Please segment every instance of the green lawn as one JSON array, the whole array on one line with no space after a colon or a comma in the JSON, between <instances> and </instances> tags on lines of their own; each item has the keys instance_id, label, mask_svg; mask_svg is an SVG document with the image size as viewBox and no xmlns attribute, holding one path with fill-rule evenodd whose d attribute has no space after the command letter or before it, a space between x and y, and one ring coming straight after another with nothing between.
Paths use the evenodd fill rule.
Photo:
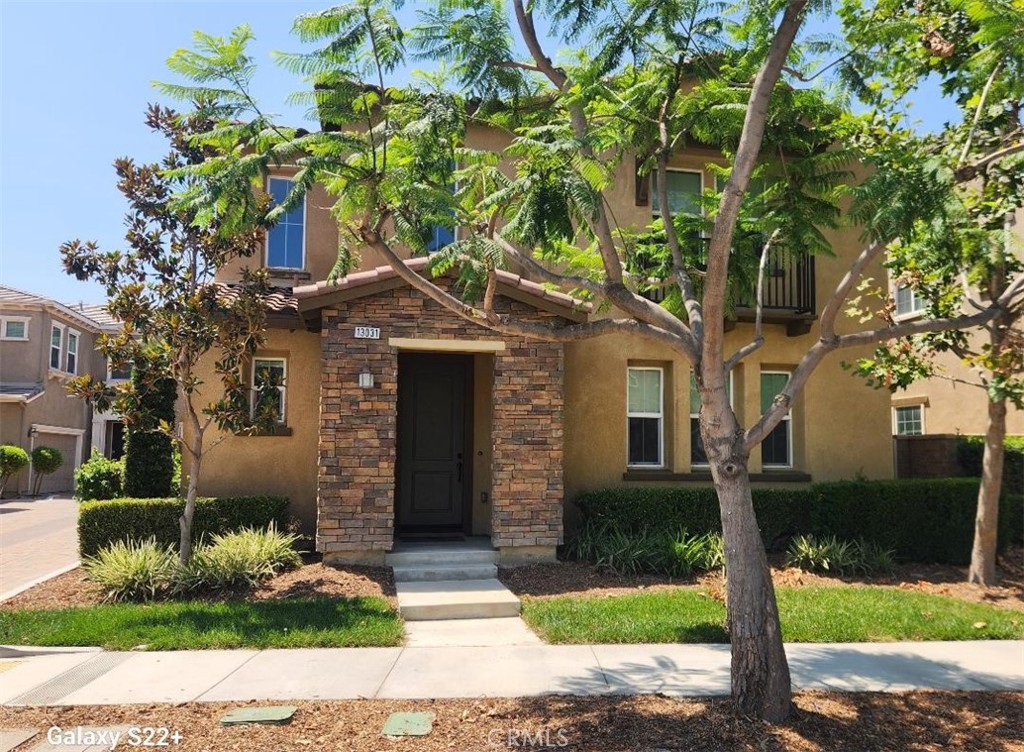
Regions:
<instances>
[{"instance_id":1,"label":"green lawn","mask_svg":"<svg viewBox=\"0 0 1024 752\"><path fill-rule=\"evenodd\" d=\"M156 650L233 648L283 648L361 646L391 646L401 644L403 629L397 614L385 600L377 598L328 599L321 598L209 603L199 601L140 604L117 604L57 610L31 610L0 612L0 644L52 646L98 646L115 650L126 650L142 644Z\"/></svg>"},{"instance_id":2,"label":"green lawn","mask_svg":"<svg viewBox=\"0 0 1024 752\"><path fill-rule=\"evenodd\" d=\"M919 640L1018 639L1024 637L1024 614L941 596L876 587L807 587L803 588L781 588L777 590L784 639L789 642L851 642ZM523 603L523 617L546 641L554 643L662 643L729 642L724 627L725 607L697 589L676 590L597 598L562 597L551 599L529 599Z\"/></svg>"}]
</instances>

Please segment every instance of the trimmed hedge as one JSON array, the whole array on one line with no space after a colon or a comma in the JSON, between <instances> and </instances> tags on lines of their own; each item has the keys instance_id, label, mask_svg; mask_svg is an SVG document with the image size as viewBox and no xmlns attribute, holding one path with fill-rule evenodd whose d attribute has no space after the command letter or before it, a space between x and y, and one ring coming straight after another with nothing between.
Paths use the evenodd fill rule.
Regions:
<instances>
[{"instance_id":1,"label":"trimmed hedge","mask_svg":"<svg viewBox=\"0 0 1024 752\"><path fill-rule=\"evenodd\" d=\"M1004 464L1002 478L1004 493L1024 494L1024 436L1005 436L1004 441ZM957 460L964 474L978 479L982 474L982 462L984 450L984 436L960 436L957 442Z\"/></svg>"},{"instance_id":2,"label":"trimmed hedge","mask_svg":"<svg viewBox=\"0 0 1024 752\"><path fill-rule=\"evenodd\" d=\"M179 519L186 503L183 499L122 499L86 502L79 505L78 531L81 556L95 556L101 548L116 541L128 539L138 541L154 538L159 546L178 546L180 539ZM197 498L192 531L194 544L204 537L236 531L246 527L262 529L273 523L281 530L288 529L288 498L277 496L250 496L241 497Z\"/></svg>"},{"instance_id":3,"label":"trimmed hedge","mask_svg":"<svg viewBox=\"0 0 1024 752\"><path fill-rule=\"evenodd\" d=\"M752 489L753 503L766 547L777 550L784 547L786 538L795 535L835 536L844 540L864 539L895 550L899 558L912 561L963 564L969 563L979 482L975 479L923 479L892 481L844 481L814 484L804 489ZM584 519L613 524L627 530L639 530L653 524L670 529L683 529L696 534L721 531L718 501L712 488L660 488L606 488L582 494L576 501ZM1004 494L1000 504L999 547L1020 538L1024 529L1024 495Z\"/></svg>"}]
</instances>

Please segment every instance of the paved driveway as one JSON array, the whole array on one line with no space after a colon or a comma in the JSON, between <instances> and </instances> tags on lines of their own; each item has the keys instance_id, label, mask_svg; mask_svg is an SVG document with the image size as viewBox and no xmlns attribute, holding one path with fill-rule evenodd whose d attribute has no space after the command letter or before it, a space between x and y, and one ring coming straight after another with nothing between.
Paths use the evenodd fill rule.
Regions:
<instances>
[{"instance_id":1,"label":"paved driveway","mask_svg":"<svg viewBox=\"0 0 1024 752\"><path fill-rule=\"evenodd\" d=\"M70 567L78 561L77 530L77 502L67 497L55 496L51 498L3 500L0 504L0 600L9 597L32 582Z\"/></svg>"}]
</instances>

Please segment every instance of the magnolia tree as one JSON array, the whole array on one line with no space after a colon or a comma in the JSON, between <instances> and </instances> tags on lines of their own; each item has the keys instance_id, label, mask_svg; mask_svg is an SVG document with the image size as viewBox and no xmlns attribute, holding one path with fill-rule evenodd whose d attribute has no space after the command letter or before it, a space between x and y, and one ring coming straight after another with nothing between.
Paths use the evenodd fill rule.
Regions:
<instances>
[{"instance_id":1,"label":"magnolia tree","mask_svg":"<svg viewBox=\"0 0 1024 752\"><path fill-rule=\"evenodd\" d=\"M864 272L921 217L930 217L942 200L926 165L908 155L890 157L872 137L872 121L850 115L828 89L810 82L820 74L805 57L821 45L799 39L810 5L804 0L752 4L723 19L718 5L697 0L545 2L474 0L432 3L404 27L386 2L362 0L298 18L293 30L313 51L279 56L280 62L308 81L305 100L315 107L323 128L314 134L279 127L258 107L248 90L254 67L244 48L250 32L243 26L226 40L198 34L196 48L177 52L169 64L192 83L163 86L165 92L189 99L216 100L219 126L206 142L222 152L189 172L198 182L178 196L181 205L220 218L217 208L244 200L237 177L247 175L257 186L272 164L297 164L293 194L274 212L288 211L316 181L333 195L343 243L336 272L343 272L361 247L373 248L411 286L456 315L503 333L565 342L616 333L656 342L692 363L701 400L700 430L720 504L728 570L727 603L732 652L732 689L739 711L777 722L789 714L791 688L773 587L751 500L748 456L784 417L814 369L832 352L930 331L948 331L988 321L1023 292L1015 283L981 311L850 332L836 326ZM752 339L734 351L726 349L725 324L737 299L759 287L770 252L802 256L830 251L823 230L840 222L839 200L851 193L864 229L865 247L821 309L818 335L764 414L742 426L728 399L729 371L777 333L763 326L759 294ZM495 311L496 270L508 265L590 301L604 314L583 323L535 324ZM669 200L667 168L693 142L721 150L729 165L700 200L705 206L680 209ZM647 227L622 226L615 220L614 177L626 169L654 175L661 215ZM459 282L453 295L402 264L404 250L424 255L432 227L460 228L459 239L430 258L433 274L456 272ZM507 134L509 144L498 152L474 150L465 137L472 124ZM848 166L877 152L877 171L866 186L851 186ZM399 85L399 76L411 57L437 66L410 85ZM653 287L666 293L661 305L643 295ZM580 50L555 61L554 47Z\"/></svg>"},{"instance_id":2,"label":"magnolia tree","mask_svg":"<svg viewBox=\"0 0 1024 752\"><path fill-rule=\"evenodd\" d=\"M162 431L177 439L175 427L159 409L153 414L153 400L145 398L147 390L161 390L164 379L176 381L180 410L189 429L188 440L182 442L184 456L188 459L188 482L185 507L180 520L180 561L186 565L192 552L191 527L204 453L213 445L205 440L211 426L233 433L273 425L273 416L261 410L251 415L249 391L244 373L248 360L264 340L264 273L248 273L229 292L213 283L216 271L234 259L250 257L261 244L260 218L265 212L264 202L252 194L233 205L233 213L222 213L245 231L223 232L223 220L170 204L173 193L188 186L188 178L174 176L174 170L201 164L214 148L193 144L194 135L209 131L215 122L201 115L181 117L171 110L152 105L147 114L146 124L169 141L172 149L161 163L140 165L125 157L115 161L119 189L131 205L126 218L128 251L103 252L92 242L71 241L60 246L66 272L82 280L91 279L105 286L108 310L123 326L117 334L99 336L98 349L119 369L144 360L147 364L130 384L115 389L86 375L69 384L71 392L93 400L100 409L117 409L131 426ZM212 371L220 383L211 385L201 362L213 363Z\"/></svg>"},{"instance_id":3,"label":"magnolia tree","mask_svg":"<svg viewBox=\"0 0 1024 752\"><path fill-rule=\"evenodd\" d=\"M975 331L936 332L893 341L854 365L873 384L895 390L926 377L949 379L988 393L987 423L969 580L986 585L995 584L998 522L1008 403L1024 410L1024 301L1006 294L1024 280L1024 232L1013 222L1024 204L1024 131L1021 120L1024 92L1024 6L998 1L929 0L911 5L895 0L877 2L874 19L861 11L860 2L849 2L842 13L853 48L843 71L861 98L873 108L874 121L894 126L871 134L877 151L927 164L929 186L942 200L933 213L923 214L891 244L887 265L894 282L923 302L924 315L934 319L955 316L962 311L984 312L997 300L996 312ZM945 94L959 105L960 117L933 135L918 137L897 128L905 101L929 75L938 80ZM963 366L952 371L940 367L945 352ZM883 316L891 322L893 306L882 307Z\"/></svg>"}]
</instances>

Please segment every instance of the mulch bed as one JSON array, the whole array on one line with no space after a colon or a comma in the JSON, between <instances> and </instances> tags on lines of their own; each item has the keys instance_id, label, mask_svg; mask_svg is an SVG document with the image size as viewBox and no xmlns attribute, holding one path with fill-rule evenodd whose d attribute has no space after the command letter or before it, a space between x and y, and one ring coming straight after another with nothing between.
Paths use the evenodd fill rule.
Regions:
<instances>
[{"instance_id":1,"label":"mulch bed","mask_svg":"<svg viewBox=\"0 0 1024 752\"><path fill-rule=\"evenodd\" d=\"M41 734L18 748L20 752L38 743L52 724L66 729L79 725L116 725L162 727L182 731L181 745L169 748L186 752L215 751L343 750L347 752L471 750L541 748L573 750L647 752L666 750L750 752L892 751L947 752L951 750L1020 750L1024 744L1024 693L994 692L916 692L897 694L859 693L803 693L794 697L795 711L787 722L773 726L736 715L729 699L678 700L659 696L617 697L552 697L482 700L301 702L291 726L219 727L221 715L246 703L30 708L0 708L0 728L37 728ZM393 711L424 711L436 713L432 732L427 737L390 739L380 734L386 719Z\"/></svg>"},{"instance_id":2,"label":"mulch bed","mask_svg":"<svg viewBox=\"0 0 1024 752\"><path fill-rule=\"evenodd\" d=\"M394 606L397 605L391 569L377 567L355 567L337 568L321 564L319 555L304 555L304 563L301 567L281 574L254 590L221 591L189 597L208 601L326 597L331 598L370 596L382 597ZM31 609L53 609L92 606L103 602L102 593L86 576L80 567L30 589L8 600L0 602L0 610Z\"/></svg>"},{"instance_id":3,"label":"mulch bed","mask_svg":"<svg viewBox=\"0 0 1024 752\"><path fill-rule=\"evenodd\" d=\"M1024 547L1009 548L998 560L1001 585L987 588L967 583L967 568L949 565L929 564L914 564L900 565L892 577L848 577L830 576L784 567L780 557L772 557L772 573L775 586L854 586L869 585L915 590L1024 612ZM683 579L652 575L625 577L599 569L592 564L575 561L565 561L552 564L536 564L531 566L500 570L499 579L517 595L539 598L569 595L600 597L634 593L640 590L652 591L701 586L713 595L725 597L720 573L709 573Z\"/></svg>"}]
</instances>

